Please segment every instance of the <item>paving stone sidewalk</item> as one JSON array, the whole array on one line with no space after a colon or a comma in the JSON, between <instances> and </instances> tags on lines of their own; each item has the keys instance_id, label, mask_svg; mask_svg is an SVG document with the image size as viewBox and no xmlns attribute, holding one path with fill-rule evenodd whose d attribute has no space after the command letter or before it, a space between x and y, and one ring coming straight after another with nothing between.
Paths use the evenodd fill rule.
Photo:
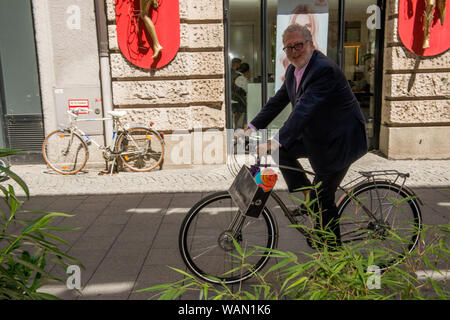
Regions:
<instances>
[{"instance_id":1,"label":"paving stone sidewalk","mask_svg":"<svg viewBox=\"0 0 450 320\"><path fill-rule=\"evenodd\" d=\"M70 219L56 219L54 223L59 227L76 226L80 229L58 234L71 244L63 250L80 260L84 265L81 278L81 295L67 288L65 284L51 284L41 290L65 299L148 299L153 295L149 293L137 293L136 290L158 284L180 280L180 274L172 270L168 266L187 271L178 250L178 231L186 212L199 200L210 192L228 189L233 179L226 165L206 166L187 169L167 169L145 173L121 172L112 176L98 174L100 170L94 168L73 176L65 176L53 173L43 165L14 165L11 169L25 180L30 189L31 199L25 202L24 209L35 210L57 211L76 215ZM394 169L412 174L407 183L423 201L422 213L425 225L438 225L449 221L450 160L410 160L394 161L369 153L353 165L345 180L350 181L356 177L358 171ZM295 252L307 252L308 248L304 239L298 236L298 232L292 228L281 214L275 216L280 229L279 249ZM51 269L52 274L64 279L68 276L63 270ZM183 295L180 299L198 299L198 293ZM280 190L287 189L282 178L276 188ZM440 269L449 269L447 261ZM16 190L19 195L24 194L17 186ZM14 184L11 179L2 184ZM302 161L308 169L307 161Z\"/></svg>"},{"instance_id":2,"label":"paving stone sidewalk","mask_svg":"<svg viewBox=\"0 0 450 320\"><path fill-rule=\"evenodd\" d=\"M228 189L233 180L233 177L226 165L212 165L183 169L166 169L144 173L130 172L121 172L111 175L99 175L100 169L94 168L87 169L75 175L66 176L53 172L45 165L14 165L11 169L25 180L32 196L45 195L120 194L135 193L193 192L208 192ZM352 180L358 176L358 171L382 170L393 169L402 172L409 172L411 176L407 181L407 185L413 187L450 186L450 160L389 160L374 153L369 153L353 164L346 177L344 183ZM286 186L282 178L277 184L277 190L285 190ZM308 160L301 160L306 169L310 169ZM19 195L23 195L22 191L16 188Z\"/></svg>"}]
</instances>

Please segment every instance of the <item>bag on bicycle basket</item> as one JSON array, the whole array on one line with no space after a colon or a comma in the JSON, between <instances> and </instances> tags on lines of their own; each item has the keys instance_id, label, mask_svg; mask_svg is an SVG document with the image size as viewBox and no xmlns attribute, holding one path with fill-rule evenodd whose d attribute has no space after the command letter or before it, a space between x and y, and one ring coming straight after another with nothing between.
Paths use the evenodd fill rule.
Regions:
<instances>
[{"instance_id":1,"label":"bag on bicycle basket","mask_svg":"<svg viewBox=\"0 0 450 320\"><path fill-rule=\"evenodd\" d=\"M272 190L266 191L257 184L248 167L244 165L234 180L228 191L233 201L240 211L247 216L255 218L259 217L270 195L271 191Z\"/></svg>"}]
</instances>

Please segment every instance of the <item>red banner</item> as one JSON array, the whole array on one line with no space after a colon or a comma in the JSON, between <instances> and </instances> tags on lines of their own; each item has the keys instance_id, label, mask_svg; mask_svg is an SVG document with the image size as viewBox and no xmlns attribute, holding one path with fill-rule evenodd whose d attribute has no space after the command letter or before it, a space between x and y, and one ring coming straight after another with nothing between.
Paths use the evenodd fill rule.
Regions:
<instances>
[{"instance_id":1,"label":"red banner","mask_svg":"<svg viewBox=\"0 0 450 320\"><path fill-rule=\"evenodd\" d=\"M133 64L141 68L148 69L155 69L160 68L168 64L176 55L179 49L180 37L179 0L115 0L117 35L119 47L123 55ZM142 4L145 9L140 9Z\"/></svg>"},{"instance_id":2,"label":"red banner","mask_svg":"<svg viewBox=\"0 0 450 320\"><path fill-rule=\"evenodd\" d=\"M441 54L450 48L450 29L449 25L450 21L450 6L448 3L444 9L438 2L445 3L443 0L428 1L424 0L399 0L398 30L400 39L405 47L416 55L423 56L433 56ZM434 7L429 4L434 2ZM446 19L442 18L446 16Z\"/></svg>"}]
</instances>

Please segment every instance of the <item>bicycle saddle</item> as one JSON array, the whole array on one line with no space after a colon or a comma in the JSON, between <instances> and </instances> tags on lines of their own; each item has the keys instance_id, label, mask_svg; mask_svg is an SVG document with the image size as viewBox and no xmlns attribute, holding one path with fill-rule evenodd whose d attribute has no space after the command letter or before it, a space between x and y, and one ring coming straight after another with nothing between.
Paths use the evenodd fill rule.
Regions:
<instances>
[{"instance_id":1,"label":"bicycle saddle","mask_svg":"<svg viewBox=\"0 0 450 320\"><path fill-rule=\"evenodd\" d=\"M113 111L108 111L108 114L112 116L112 117L116 117L121 118L119 117L123 117L128 113L125 111L120 111L117 110Z\"/></svg>"}]
</instances>

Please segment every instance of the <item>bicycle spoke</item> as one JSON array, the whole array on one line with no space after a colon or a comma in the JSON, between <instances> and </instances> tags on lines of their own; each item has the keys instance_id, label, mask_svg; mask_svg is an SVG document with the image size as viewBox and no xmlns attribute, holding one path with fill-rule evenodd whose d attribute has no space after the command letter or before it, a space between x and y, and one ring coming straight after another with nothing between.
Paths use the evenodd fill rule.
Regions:
<instances>
[{"instance_id":1,"label":"bicycle spoke","mask_svg":"<svg viewBox=\"0 0 450 320\"><path fill-rule=\"evenodd\" d=\"M401 186L397 186L391 183L378 181L377 183L369 183L359 186L351 193L353 197L346 197L341 203L339 208L341 221L340 225L342 242L350 244L353 242L367 241L357 247L363 256L367 257L371 251L377 250L383 253L382 257L378 254L378 262L380 266L385 266L399 260L403 257L405 252L409 252L413 249L417 242L420 225L417 225L417 220L420 224L420 211L418 205L412 201L408 194L404 192ZM367 211L360 207L364 206L373 213L367 215ZM355 201L355 198L360 200Z\"/></svg>"},{"instance_id":2,"label":"bicycle spoke","mask_svg":"<svg viewBox=\"0 0 450 320\"><path fill-rule=\"evenodd\" d=\"M273 237L269 234L274 231L268 227L276 224L269 225L263 214L259 220L242 216L234 205L228 192L219 192L199 202L196 209L189 214L183 223L182 228L183 232L180 236L182 256L190 270L206 281L214 282L207 275L223 279L228 284L253 275L247 269L247 265L258 269L267 261L268 257L262 257L258 255L247 255L244 263L235 247L235 239L244 252L247 252L255 246L266 247L273 247ZM193 218L188 219L192 214Z\"/></svg>"},{"instance_id":3,"label":"bicycle spoke","mask_svg":"<svg viewBox=\"0 0 450 320\"><path fill-rule=\"evenodd\" d=\"M74 174L80 171L84 166L87 160L87 147L81 138L71 132L58 130L49 134L45 139L43 143L43 157L50 168L59 173L66 174Z\"/></svg>"},{"instance_id":4,"label":"bicycle spoke","mask_svg":"<svg viewBox=\"0 0 450 320\"><path fill-rule=\"evenodd\" d=\"M203 249L207 249L206 250L199 254L193 257L192 259L195 260L201 256L205 254L218 247L218 245L214 245L210 246ZM198 250L200 249L195 249Z\"/></svg>"},{"instance_id":5,"label":"bicycle spoke","mask_svg":"<svg viewBox=\"0 0 450 320\"><path fill-rule=\"evenodd\" d=\"M118 145L117 149L121 150L120 156L125 166L134 171L150 171L156 167L162 162L164 155L164 144L161 138L153 131L151 129L138 127L129 129L125 134L120 136L117 145Z\"/></svg>"}]
</instances>

